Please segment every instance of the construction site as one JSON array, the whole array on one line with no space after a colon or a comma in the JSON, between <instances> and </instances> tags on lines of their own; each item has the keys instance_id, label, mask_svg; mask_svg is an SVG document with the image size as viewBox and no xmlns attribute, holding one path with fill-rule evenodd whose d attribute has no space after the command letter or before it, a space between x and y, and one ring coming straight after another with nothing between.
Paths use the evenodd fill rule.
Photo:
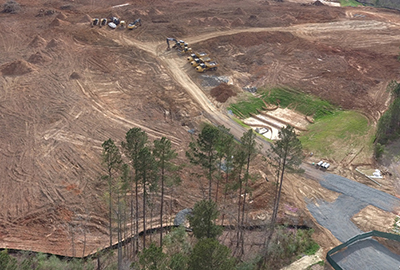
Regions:
<instances>
[{"instance_id":1,"label":"construction site","mask_svg":"<svg viewBox=\"0 0 400 270\"><path fill-rule=\"evenodd\" d=\"M302 0L283 1L245 0L240 1L224 0L185 1L181 0L20 0L17 11L0 13L1 26L0 31L0 127L0 197L0 248L27 250L79 257L91 254L108 245L108 211L104 196L106 185L100 176L105 173L101 161L102 143L111 137L119 144L129 129L137 126L148 134L150 141L166 136L177 150L179 163L186 163L185 150L204 122L226 126L237 139L241 137L245 129L234 121L228 105L241 100L244 95L256 95L252 89L280 86L289 87L328 101L344 110L358 111L373 127L390 103L390 93L386 90L389 83L400 79L400 15L399 11L366 7L341 7L337 2ZM302 175L286 175L279 218L282 223L315 228L314 237L324 254L357 233L375 230L390 232L394 220L400 209L399 163L396 158L379 163L367 152L355 149L346 149L347 157L334 159L307 153ZM306 132L314 120L296 111L266 104L266 109L241 121L269 140L276 140L281 126L292 125L299 134ZM265 181L274 177L260 153L251 173L257 176L252 185L251 203L247 212L250 222L257 224L270 219L274 183ZM203 197L191 168L187 167L179 173L183 183L170 191L166 211L170 225L178 211L191 207ZM367 192L368 196L391 203L390 207L375 201L355 203L343 178L356 182L352 192ZM355 170L359 166L389 171L377 185ZM330 228L324 213L343 215L352 230ZM317 169L311 164L321 161L331 165L328 170ZM236 203L233 198L221 209L228 209ZM78 230L83 223L90 229L84 234ZM249 243L258 236L249 234ZM157 227L156 218L151 226ZM259 139L258 144L268 144Z\"/></svg>"}]
</instances>

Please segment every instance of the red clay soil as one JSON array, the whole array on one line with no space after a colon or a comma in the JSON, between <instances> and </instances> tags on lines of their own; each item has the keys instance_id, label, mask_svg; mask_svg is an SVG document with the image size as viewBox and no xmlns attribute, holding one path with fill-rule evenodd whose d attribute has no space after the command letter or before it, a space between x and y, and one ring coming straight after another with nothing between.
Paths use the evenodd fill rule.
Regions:
<instances>
[{"instance_id":1,"label":"red clay soil","mask_svg":"<svg viewBox=\"0 0 400 270\"><path fill-rule=\"evenodd\" d=\"M250 85L258 87L284 85L325 98L345 108L359 109L375 121L386 107L389 95L384 89L389 82L400 78L398 56L400 41L399 16L396 12L366 8L340 8L285 2L243 0L232 4L231 0L213 1L117 0L113 1L103 0L54 0L50 1L20 0L21 9L17 14L0 13L2 24L0 31L0 113L0 229L0 247L5 247L80 256L86 242L85 255L108 244L106 191L107 185L100 177L106 173L101 163L102 142L112 137L119 146L129 128L140 127L148 133L150 141L164 136L171 140L179 155L179 164L187 163L184 153L192 137L188 130L206 120L203 113L204 104L199 104L192 92L188 91L189 76L202 76L186 65L185 59L174 51L166 51L166 36L189 41L193 50L207 50L220 65L217 74L231 77L236 89ZM179 210L190 207L202 197L207 181L192 180L194 168L187 166L180 174L183 184L173 190L175 199L169 198L167 210L171 218ZM299 210L301 223L313 224L307 213L303 193L318 199L328 195L314 180L294 178L295 187L287 186L283 196L283 205L295 204ZM254 206L249 206L249 214L260 220L268 214L273 184L264 180L263 174L268 172L261 159L252 169L255 176ZM91 27L89 19L118 16L129 22L141 17L142 26L134 30ZM215 99L222 101L235 93L229 85L216 87ZM233 195L220 207L229 212L236 199ZM322 239L328 235L327 246L337 242L322 228L318 229ZM282 209L280 215L284 221L286 210ZM129 6L117 7L128 2ZM203 92L195 97L204 97Z\"/></svg>"},{"instance_id":2,"label":"red clay soil","mask_svg":"<svg viewBox=\"0 0 400 270\"><path fill-rule=\"evenodd\" d=\"M234 92L233 88L235 88L231 85L226 84L228 83L222 83L212 89L211 88L210 94L215 100L221 103L225 103L230 97L238 95Z\"/></svg>"}]
</instances>

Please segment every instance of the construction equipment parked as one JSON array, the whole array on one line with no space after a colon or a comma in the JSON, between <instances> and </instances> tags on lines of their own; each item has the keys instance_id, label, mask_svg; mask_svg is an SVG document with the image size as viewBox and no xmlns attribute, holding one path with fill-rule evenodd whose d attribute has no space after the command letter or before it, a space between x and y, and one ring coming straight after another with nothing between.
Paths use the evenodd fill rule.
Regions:
<instances>
[{"instance_id":1,"label":"construction equipment parked","mask_svg":"<svg viewBox=\"0 0 400 270\"><path fill-rule=\"evenodd\" d=\"M97 26L99 23L101 21L97 18L96 18L92 19L92 21L91 26L94 27L92 26Z\"/></svg>"},{"instance_id":2,"label":"construction equipment parked","mask_svg":"<svg viewBox=\"0 0 400 270\"><path fill-rule=\"evenodd\" d=\"M106 18L102 18L100 21L100 26L99 24L100 27L108 25L107 24L107 19Z\"/></svg>"},{"instance_id":3,"label":"construction equipment parked","mask_svg":"<svg viewBox=\"0 0 400 270\"><path fill-rule=\"evenodd\" d=\"M218 66L219 66L217 62L205 62L200 64L196 67L196 71L199 72L205 72L209 70L215 71L215 69L216 71Z\"/></svg>"},{"instance_id":4,"label":"construction equipment parked","mask_svg":"<svg viewBox=\"0 0 400 270\"><path fill-rule=\"evenodd\" d=\"M136 19L134 22L129 23L127 28L130 30L132 30L136 28L137 28L137 27L142 25L141 23L141 19L140 18Z\"/></svg>"},{"instance_id":5,"label":"construction equipment parked","mask_svg":"<svg viewBox=\"0 0 400 270\"><path fill-rule=\"evenodd\" d=\"M115 24L116 26L120 24L120 19L116 17L112 17L111 20L111 22Z\"/></svg>"},{"instance_id":6,"label":"construction equipment parked","mask_svg":"<svg viewBox=\"0 0 400 270\"><path fill-rule=\"evenodd\" d=\"M206 52L202 52L198 53L194 52L195 53L191 53L191 54L188 58L187 56L187 61L190 62L191 62L196 58L202 58L208 55Z\"/></svg>"},{"instance_id":7,"label":"construction equipment parked","mask_svg":"<svg viewBox=\"0 0 400 270\"><path fill-rule=\"evenodd\" d=\"M187 54L192 52L192 49L187 46L186 46L182 49L181 53L183 54ZM185 44L187 44L186 42Z\"/></svg>"},{"instance_id":8,"label":"construction equipment parked","mask_svg":"<svg viewBox=\"0 0 400 270\"><path fill-rule=\"evenodd\" d=\"M113 22L109 22L108 25L111 29L116 29L117 25Z\"/></svg>"},{"instance_id":9,"label":"construction equipment parked","mask_svg":"<svg viewBox=\"0 0 400 270\"><path fill-rule=\"evenodd\" d=\"M193 67L197 67L198 66L202 63L210 62L213 60L209 57L204 57L200 58L196 58L190 63Z\"/></svg>"},{"instance_id":10,"label":"construction equipment parked","mask_svg":"<svg viewBox=\"0 0 400 270\"><path fill-rule=\"evenodd\" d=\"M182 40L179 40L179 41L174 38L166 38L167 44L167 50L169 50L171 49L170 42L172 41L176 43L173 46L172 44L172 48L174 48L181 51L184 50L185 47L189 47L187 46L189 45Z\"/></svg>"},{"instance_id":11,"label":"construction equipment parked","mask_svg":"<svg viewBox=\"0 0 400 270\"><path fill-rule=\"evenodd\" d=\"M125 28L126 27L126 23L123 19L122 21L121 19L120 24L121 29Z\"/></svg>"}]
</instances>

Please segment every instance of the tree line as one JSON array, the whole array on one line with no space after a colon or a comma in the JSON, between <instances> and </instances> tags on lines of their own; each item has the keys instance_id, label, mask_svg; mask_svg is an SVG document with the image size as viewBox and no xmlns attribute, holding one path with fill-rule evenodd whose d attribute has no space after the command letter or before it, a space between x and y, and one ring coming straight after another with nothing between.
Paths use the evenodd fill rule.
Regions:
<instances>
[{"instance_id":1,"label":"tree line","mask_svg":"<svg viewBox=\"0 0 400 270\"><path fill-rule=\"evenodd\" d=\"M144 232L140 242L137 236L130 246L124 249L125 255L134 256L148 248L146 232L148 216L150 211L150 224L153 224L153 210L157 201L159 236L156 247L150 235L149 241L153 243L151 247L163 248L163 240L164 210L166 183L174 185L181 182L177 174L184 164L177 165L177 151L173 149L169 140L164 137L150 143L146 133L139 128L132 128L126 133L125 140L121 142L119 146L110 138L103 143L102 159L106 173L103 178L107 182L108 188L107 197L109 212L109 229L110 245L113 245L113 232L117 230L117 242L121 243L122 238L138 235L139 231ZM245 254L244 241L244 231L250 184L253 178L250 171L253 159L259 152L259 147L256 143L256 133L251 129L244 133L242 137L237 141L227 128L204 123L197 137L193 137L185 153L188 163L184 166L197 166L202 172L196 175L207 183L202 189L204 197L203 207L207 203L217 206L219 198L226 200L226 192L237 192L236 239L236 245L232 253L235 258L240 258ZM258 267L262 268L267 261L269 247L276 224L285 170L293 170L301 163L302 153L301 144L292 126L282 127L279 133L279 139L270 147L268 159L275 171L276 180L274 194L274 204L269 228L270 234L265 240L263 252L258 263ZM216 237L213 226L209 225L204 232L207 239ZM210 224L214 222L217 217L224 226L224 214L215 217L205 210L204 215L212 215L214 219L208 219ZM118 264L122 266L123 251L122 246L118 246ZM196 215L192 215L191 226L195 219ZM204 216L200 215L200 220L208 220ZM196 235L195 227L192 232Z\"/></svg>"}]
</instances>

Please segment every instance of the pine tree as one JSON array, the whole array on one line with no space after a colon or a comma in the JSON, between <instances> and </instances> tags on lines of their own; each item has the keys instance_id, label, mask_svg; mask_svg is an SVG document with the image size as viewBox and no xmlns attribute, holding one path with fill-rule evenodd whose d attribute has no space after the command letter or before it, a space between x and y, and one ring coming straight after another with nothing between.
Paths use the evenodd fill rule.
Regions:
<instances>
[{"instance_id":1,"label":"pine tree","mask_svg":"<svg viewBox=\"0 0 400 270\"><path fill-rule=\"evenodd\" d=\"M122 161L120 152L118 148L115 144L112 139L109 139L102 144L103 149L102 156L104 166L106 167L107 173L104 178L107 179L109 190L109 226L110 242L110 246L112 246L112 190L113 180L114 174L116 174L120 168Z\"/></svg>"},{"instance_id":2,"label":"pine tree","mask_svg":"<svg viewBox=\"0 0 400 270\"><path fill-rule=\"evenodd\" d=\"M160 244L161 248L163 244L162 242L163 232L163 217L164 201L165 181L168 173L173 172L177 170L177 166L176 166L170 162L177 157L177 153L171 147L171 142L167 138L163 137L159 140L155 140L154 145L153 154L156 160L158 169L160 174L161 188L160 211Z\"/></svg>"},{"instance_id":3,"label":"pine tree","mask_svg":"<svg viewBox=\"0 0 400 270\"><path fill-rule=\"evenodd\" d=\"M216 169L215 163L217 156L217 152L216 150L219 137L219 130L215 127L209 124L206 124L199 135L198 139L194 143L194 141L189 144L189 149L186 153L186 155L189 159L190 163L201 166L207 171L208 187L208 199L211 200L212 192L212 184L213 174Z\"/></svg>"},{"instance_id":4,"label":"pine tree","mask_svg":"<svg viewBox=\"0 0 400 270\"><path fill-rule=\"evenodd\" d=\"M126 141L121 143L124 149L126 154L130 160L130 163L133 170L135 172L131 183L131 204L130 202L131 209L130 213L131 225L131 236L134 236L133 229L133 215L134 217L133 208L133 189L135 190L135 234L138 234L139 228L139 216L138 218L139 211L138 188L137 166L139 155L139 153L142 148L144 148L147 142L147 134L139 128L131 128L126 134ZM135 242L135 252L137 253L139 248L138 237L135 237L136 241ZM135 187L133 188L133 183Z\"/></svg>"}]
</instances>

